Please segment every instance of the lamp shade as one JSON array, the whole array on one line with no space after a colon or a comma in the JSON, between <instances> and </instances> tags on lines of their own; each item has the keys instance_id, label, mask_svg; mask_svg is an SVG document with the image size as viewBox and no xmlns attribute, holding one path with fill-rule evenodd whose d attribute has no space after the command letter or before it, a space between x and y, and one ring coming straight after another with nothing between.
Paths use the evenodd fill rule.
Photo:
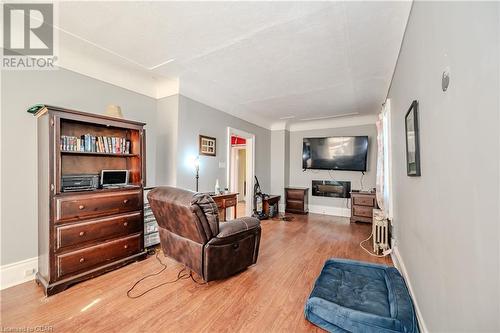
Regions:
<instances>
[{"instance_id":1,"label":"lamp shade","mask_svg":"<svg viewBox=\"0 0 500 333\"><path fill-rule=\"evenodd\" d=\"M112 117L119 118L123 118L123 113L122 115L121 107L117 105L108 105L105 112L105 115Z\"/></svg>"}]
</instances>

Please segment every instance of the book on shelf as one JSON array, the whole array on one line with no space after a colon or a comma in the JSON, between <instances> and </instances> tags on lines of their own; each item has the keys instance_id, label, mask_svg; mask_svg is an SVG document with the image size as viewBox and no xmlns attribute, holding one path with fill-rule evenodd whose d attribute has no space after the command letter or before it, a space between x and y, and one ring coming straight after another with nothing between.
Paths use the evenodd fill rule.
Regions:
<instances>
[{"instance_id":1,"label":"book on shelf","mask_svg":"<svg viewBox=\"0 0 500 333\"><path fill-rule=\"evenodd\" d=\"M60 146L61 151L68 152L92 152L114 154L130 154L131 141L123 137L94 136L90 134L86 134L79 137L62 135L61 137Z\"/></svg>"}]
</instances>

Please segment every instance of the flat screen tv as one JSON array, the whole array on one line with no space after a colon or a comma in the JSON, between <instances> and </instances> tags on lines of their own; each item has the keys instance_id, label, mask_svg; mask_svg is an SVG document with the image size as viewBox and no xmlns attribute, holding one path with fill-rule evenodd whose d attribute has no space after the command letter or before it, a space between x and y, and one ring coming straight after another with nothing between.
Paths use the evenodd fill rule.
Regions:
<instances>
[{"instance_id":1,"label":"flat screen tv","mask_svg":"<svg viewBox=\"0 0 500 333\"><path fill-rule=\"evenodd\" d=\"M343 170L350 171L366 171L367 156L368 148L368 136L351 136L347 137L335 137L303 138L303 169Z\"/></svg>"}]
</instances>

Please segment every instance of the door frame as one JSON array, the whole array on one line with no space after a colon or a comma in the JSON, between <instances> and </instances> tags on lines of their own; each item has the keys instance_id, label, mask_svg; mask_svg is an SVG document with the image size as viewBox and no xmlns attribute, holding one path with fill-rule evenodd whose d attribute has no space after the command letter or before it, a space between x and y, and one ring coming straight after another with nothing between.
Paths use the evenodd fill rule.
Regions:
<instances>
[{"instance_id":1,"label":"door frame","mask_svg":"<svg viewBox=\"0 0 500 333\"><path fill-rule=\"evenodd\" d=\"M233 185L236 183L238 186L236 186L235 190L239 192L238 199L241 199L241 197L244 197L245 203L248 199L247 196L243 194L246 193L246 187L244 192L239 186L239 155L238 155L241 150L244 150L246 153L246 144L242 145L236 145L231 147L231 167L230 172L232 173L231 178L231 184ZM246 169L246 158L245 160L245 171ZM246 176L245 178L245 184L246 182ZM237 163L235 162L238 161Z\"/></svg>"},{"instance_id":2,"label":"door frame","mask_svg":"<svg viewBox=\"0 0 500 333\"><path fill-rule=\"evenodd\" d=\"M231 170L233 165L232 158L231 136L233 135L244 138L246 141L246 192L247 194L245 198L246 203L245 208L245 216L251 216L253 211L253 193L255 169L255 135L242 130L230 127L227 127L227 158L226 179L230 192L234 191L234 185L231 178Z\"/></svg>"}]
</instances>

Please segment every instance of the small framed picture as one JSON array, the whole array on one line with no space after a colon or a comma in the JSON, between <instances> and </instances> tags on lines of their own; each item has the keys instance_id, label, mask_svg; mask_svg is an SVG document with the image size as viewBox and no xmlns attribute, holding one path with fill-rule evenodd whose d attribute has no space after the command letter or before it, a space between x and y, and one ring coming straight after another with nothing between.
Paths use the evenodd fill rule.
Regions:
<instances>
[{"instance_id":1,"label":"small framed picture","mask_svg":"<svg viewBox=\"0 0 500 333\"><path fill-rule=\"evenodd\" d=\"M216 138L202 135L199 135L199 154L201 155L212 156L216 156Z\"/></svg>"},{"instance_id":2,"label":"small framed picture","mask_svg":"<svg viewBox=\"0 0 500 333\"><path fill-rule=\"evenodd\" d=\"M418 101L414 100L405 116L406 142L407 172L407 176L421 176L420 163L419 133L418 120Z\"/></svg>"}]
</instances>

